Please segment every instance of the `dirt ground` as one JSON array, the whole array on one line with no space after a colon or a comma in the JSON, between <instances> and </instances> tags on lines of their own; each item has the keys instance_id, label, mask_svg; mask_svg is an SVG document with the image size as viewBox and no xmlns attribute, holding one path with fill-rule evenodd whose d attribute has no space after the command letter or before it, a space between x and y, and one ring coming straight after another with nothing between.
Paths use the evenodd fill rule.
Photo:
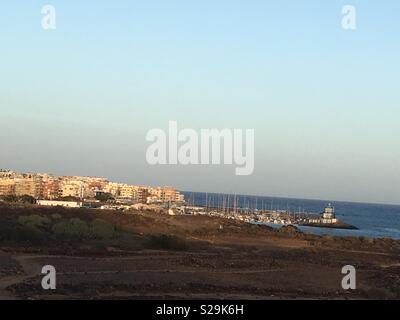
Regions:
<instances>
[{"instance_id":1,"label":"dirt ground","mask_svg":"<svg viewBox=\"0 0 400 320\"><path fill-rule=\"evenodd\" d=\"M87 220L95 217L105 219L122 228L124 233L116 240L93 241L89 240L69 241L49 239L49 243L32 244L26 241L0 241L0 299L300 299L400 299L400 242L388 239L331 238L299 233L293 228L285 228L279 231L264 227L203 216L170 216L145 212L132 212L127 214L89 210L46 209L33 207L3 208L0 208L0 223L11 223L20 215L36 213L45 216L56 212L63 217L79 216ZM57 272L57 289L53 291L43 290L41 286L41 270L44 265L53 265ZM353 265L357 271L357 290L345 291L341 286L342 276L341 271L344 265ZM175 236L173 244L163 238L159 235Z\"/></svg>"}]
</instances>

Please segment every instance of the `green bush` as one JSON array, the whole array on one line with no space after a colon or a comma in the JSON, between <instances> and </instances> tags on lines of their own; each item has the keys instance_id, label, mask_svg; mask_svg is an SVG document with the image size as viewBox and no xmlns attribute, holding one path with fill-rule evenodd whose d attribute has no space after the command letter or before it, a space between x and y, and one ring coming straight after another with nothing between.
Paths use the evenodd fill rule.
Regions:
<instances>
[{"instance_id":1,"label":"green bush","mask_svg":"<svg viewBox=\"0 0 400 320\"><path fill-rule=\"evenodd\" d=\"M22 241L29 242L33 244L46 244L48 240L47 234L43 231L35 227L31 226L27 225L29 226L24 226L20 228L17 228L16 232L17 234L17 240Z\"/></svg>"},{"instance_id":2,"label":"green bush","mask_svg":"<svg viewBox=\"0 0 400 320\"><path fill-rule=\"evenodd\" d=\"M43 228L50 224L51 221L46 217L43 217L39 215L37 215L33 214L35 215L24 216L20 216L17 221L18 221L19 224L23 226L37 228Z\"/></svg>"},{"instance_id":3,"label":"green bush","mask_svg":"<svg viewBox=\"0 0 400 320\"><path fill-rule=\"evenodd\" d=\"M17 240L18 236L17 231L20 227L14 226L4 225L0 225L0 241L11 240Z\"/></svg>"},{"instance_id":4,"label":"green bush","mask_svg":"<svg viewBox=\"0 0 400 320\"><path fill-rule=\"evenodd\" d=\"M114 200L113 196L109 193L104 193L102 194L97 194L95 198L101 202L106 202L110 200Z\"/></svg>"},{"instance_id":5,"label":"green bush","mask_svg":"<svg viewBox=\"0 0 400 320\"><path fill-rule=\"evenodd\" d=\"M100 219L95 219L91 222L90 227L90 231L92 238L97 239L109 239L113 238L117 236L116 227L107 221Z\"/></svg>"},{"instance_id":6,"label":"green bush","mask_svg":"<svg viewBox=\"0 0 400 320\"><path fill-rule=\"evenodd\" d=\"M36 203L36 199L34 197L27 195L18 196L14 195L3 196L4 201L11 203L21 203L34 204Z\"/></svg>"},{"instance_id":7,"label":"green bush","mask_svg":"<svg viewBox=\"0 0 400 320\"><path fill-rule=\"evenodd\" d=\"M29 242L34 245L38 245L45 244L48 239L48 234L46 231L46 227L49 225L50 221L48 218L38 215L34 214L33 215L23 216L19 216L16 222L5 225L0 226L0 241L25 242Z\"/></svg>"},{"instance_id":8,"label":"green bush","mask_svg":"<svg viewBox=\"0 0 400 320\"><path fill-rule=\"evenodd\" d=\"M90 235L90 231L88 226L85 222L78 218L73 218L68 220L62 221L54 225L52 229L53 233L57 236L82 239L83 238L88 238Z\"/></svg>"},{"instance_id":9,"label":"green bush","mask_svg":"<svg viewBox=\"0 0 400 320\"><path fill-rule=\"evenodd\" d=\"M29 242L32 244L45 244L48 239L47 234L41 230L35 227L27 225L24 226L22 225L6 226L2 225L4 226L0 226L0 241L6 241L19 242L21 241L25 242Z\"/></svg>"}]
</instances>

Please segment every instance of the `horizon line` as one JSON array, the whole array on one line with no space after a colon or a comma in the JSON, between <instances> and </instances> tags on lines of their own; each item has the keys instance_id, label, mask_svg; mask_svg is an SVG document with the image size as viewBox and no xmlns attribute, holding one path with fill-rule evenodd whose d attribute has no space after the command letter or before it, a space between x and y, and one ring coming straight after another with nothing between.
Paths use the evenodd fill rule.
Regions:
<instances>
[{"instance_id":1,"label":"horizon line","mask_svg":"<svg viewBox=\"0 0 400 320\"><path fill-rule=\"evenodd\" d=\"M286 199L295 200L318 201L323 201L329 203L347 203L358 204L379 205L396 206L400 206L400 203L375 202L367 202L351 200L337 200L331 199L309 198L296 197L284 196L279 196L261 195L241 193L230 193L218 192L196 191L188 191L180 189L179 191L183 193L204 193L222 195L231 195L251 197L268 198L273 198Z\"/></svg>"}]
</instances>

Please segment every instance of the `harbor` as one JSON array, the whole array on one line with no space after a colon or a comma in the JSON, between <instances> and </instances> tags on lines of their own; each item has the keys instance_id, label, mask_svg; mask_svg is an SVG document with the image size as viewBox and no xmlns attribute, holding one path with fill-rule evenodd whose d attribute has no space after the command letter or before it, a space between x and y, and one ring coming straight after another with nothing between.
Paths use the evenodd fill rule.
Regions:
<instances>
[{"instance_id":1,"label":"harbor","mask_svg":"<svg viewBox=\"0 0 400 320\"><path fill-rule=\"evenodd\" d=\"M355 226L340 220L336 215L335 209L331 203L328 203L321 213L308 212L300 208L297 210L281 209L267 208L263 202L260 209L258 205L258 199L255 197L253 208L250 204L250 201L247 201L247 206L240 205L237 196L220 196L215 206L215 199L206 195L205 205L195 205L194 200L189 197L188 202L180 206L176 205L168 209L170 215L182 214L189 215L207 215L221 218L237 220L250 223L260 224L289 225L313 227L339 229L357 230L359 229ZM246 203L242 201L241 204Z\"/></svg>"}]
</instances>

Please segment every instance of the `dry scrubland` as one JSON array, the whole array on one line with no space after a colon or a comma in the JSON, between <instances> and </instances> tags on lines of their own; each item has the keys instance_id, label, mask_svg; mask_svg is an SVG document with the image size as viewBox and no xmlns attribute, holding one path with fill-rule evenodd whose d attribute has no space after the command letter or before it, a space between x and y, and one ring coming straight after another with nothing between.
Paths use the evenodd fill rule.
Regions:
<instances>
[{"instance_id":1,"label":"dry scrubland","mask_svg":"<svg viewBox=\"0 0 400 320\"><path fill-rule=\"evenodd\" d=\"M277 231L270 228L203 216L171 216L135 211L128 213L82 209L45 208L33 206L12 206L0 203L0 299L152 299L241 298L250 299L309 298L326 299L359 298L400 299L400 242L388 239L377 239L322 237L298 232L292 227L285 227ZM51 292L42 290L40 272L42 265L54 265L57 270L57 291ZM341 267L349 263L357 268L357 290L347 292L341 289Z\"/></svg>"}]
</instances>

